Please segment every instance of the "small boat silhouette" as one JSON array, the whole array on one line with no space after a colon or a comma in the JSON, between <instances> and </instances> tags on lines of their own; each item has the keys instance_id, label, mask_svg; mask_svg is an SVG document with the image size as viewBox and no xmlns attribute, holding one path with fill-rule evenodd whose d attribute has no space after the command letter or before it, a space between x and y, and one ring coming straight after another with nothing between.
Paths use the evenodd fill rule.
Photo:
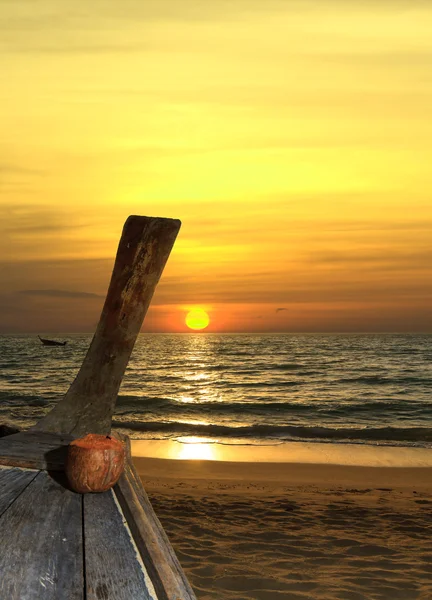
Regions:
<instances>
[{"instance_id":1,"label":"small boat silhouette","mask_svg":"<svg viewBox=\"0 0 432 600\"><path fill-rule=\"evenodd\" d=\"M68 343L66 341L62 342L60 342L53 340L46 339L42 338L38 335L38 337L44 346L64 346Z\"/></svg>"}]
</instances>

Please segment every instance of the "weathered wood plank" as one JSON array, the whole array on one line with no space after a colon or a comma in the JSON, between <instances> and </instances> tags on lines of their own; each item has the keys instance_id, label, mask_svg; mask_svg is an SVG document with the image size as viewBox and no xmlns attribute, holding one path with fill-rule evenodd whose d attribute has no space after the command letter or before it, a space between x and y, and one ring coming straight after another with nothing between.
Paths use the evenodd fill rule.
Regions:
<instances>
[{"instance_id":1,"label":"weathered wood plank","mask_svg":"<svg viewBox=\"0 0 432 600\"><path fill-rule=\"evenodd\" d=\"M33 429L37 430L72 433L78 435L89 433L109 433L111 428L111 420L120 385L131 353L155 289L172 248L181 224L179 220L147 217L130 216L125 223L117 254L109 288L98 326L79 373L64 397Z\"/></svg>"},{"instance_id":2,"label":"weathered wood plank","mask_svg":"<svg viewBox=\"0 0 432 600\"><path fill-rule=\"evenodd\" d=\"M84 506L84 530L87 600L157 600L152 584L145 570L140 556L128 531L126 522L111 490L102 494L87 494L83 496Z\"/></svg>"},{"instance_id":3,"label":"weathered wood plank","mask_svg":"<svg viewBox=\"0 0 432 600\"><path fill-rule=\"evenodd\" d=\"M16 499L26 487L36 476L38 472L36 471L24 471L20 469L0 467L0 516Z\"/></svg>"},{"instance_id":4,"label":"weathered wood plank","mask_svg":"<svg viewBox=\"0 0 432 600\"><path fill-rule=\"evenodd\" d=\"M38 469L53 470L63 470L68 446L69 442L73 440L74 436L63 434L58 434L28 431L17 433L0 439L0 465L4 465Z\"/></svg>"},{"instance_id":5,"label":"weathered wood plank","mask_svg":"<svg viewBox=\"0 0 432 600\"><path fill-rule=\"evenodd\" d=\"M129 457L126 463L125 471L114 489L120 505L127 520L129 527L148 573L151 578L159 600L196 600L196 597L186 577L164 530L153 509L139 477Z\"/></svg>"},{"instance_id":6,"label":"weathered wood plank","mask_svg":"<svg viewBox=\"0 0 432 600\"><path fill-rule=\"evenodd\" d=\"M0 546L0 599L11 600L80 600L84 599L82 540L82 496L67 490L42 470L0 518L1 541Z\"/></svg>"}]
</instances>

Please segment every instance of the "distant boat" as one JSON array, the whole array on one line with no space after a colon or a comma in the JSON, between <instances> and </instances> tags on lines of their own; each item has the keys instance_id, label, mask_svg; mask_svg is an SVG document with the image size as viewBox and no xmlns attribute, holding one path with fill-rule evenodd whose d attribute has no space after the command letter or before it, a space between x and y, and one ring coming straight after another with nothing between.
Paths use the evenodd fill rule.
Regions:
<instances>
[{"instance_id":1,"label":"distant boat","mask_svg":"<svg viewBox=\"0 0 432 600\"><path fill-rule=\"evenodd\" d=\"M53 340L45 339L38 336L43 345L48 346L64 346L68 343L65 341L61 342Z\"/></svg>"}]
</instances>

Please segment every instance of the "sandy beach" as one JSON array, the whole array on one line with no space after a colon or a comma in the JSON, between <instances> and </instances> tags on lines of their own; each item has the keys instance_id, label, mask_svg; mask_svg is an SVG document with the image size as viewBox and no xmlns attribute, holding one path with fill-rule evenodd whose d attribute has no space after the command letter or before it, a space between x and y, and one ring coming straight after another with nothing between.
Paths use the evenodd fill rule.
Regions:
<instances>
[{"instance_id":1,"label":"sandy beach","mask_svg":"<svg viewBox=\"0 0 432 600\"><path fill-rule=\"evenodd\" d=\"M160 457L173 455L174 443L162 445L136 442L133 446L134 461L157 514L165 528L199 600L342 600L430 600L432 596L432 451L400 448L360 448L309 444L298 445L284 444L284 449L231 449L230 460L198 460ZM307 462L294 462L300 453ZM251 454L254 462L245 460Z\"/></svg>"}]
</instances>

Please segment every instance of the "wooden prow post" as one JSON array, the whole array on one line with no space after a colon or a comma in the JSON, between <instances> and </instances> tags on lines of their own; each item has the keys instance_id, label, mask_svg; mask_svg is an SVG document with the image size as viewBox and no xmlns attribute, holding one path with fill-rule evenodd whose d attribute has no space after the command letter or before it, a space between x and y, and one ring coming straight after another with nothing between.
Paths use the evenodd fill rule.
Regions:
<instances>
[{"instance_id":1,"label":"wooden prow post","mask_svg":"<svg viewBox=\"0 0 432 600\"><path fill-rule=\"evenodd\" d=\"M97 329L79 372L66 394L51 411L34 426L32 430L82 435L90 432L108 434L111 429L111 421L120 385L138 334L154 292L172 248L181 225L180 220L161 218L130 216L125 223L119 245L109 288Z\"/></svg>"}]
</instances>

